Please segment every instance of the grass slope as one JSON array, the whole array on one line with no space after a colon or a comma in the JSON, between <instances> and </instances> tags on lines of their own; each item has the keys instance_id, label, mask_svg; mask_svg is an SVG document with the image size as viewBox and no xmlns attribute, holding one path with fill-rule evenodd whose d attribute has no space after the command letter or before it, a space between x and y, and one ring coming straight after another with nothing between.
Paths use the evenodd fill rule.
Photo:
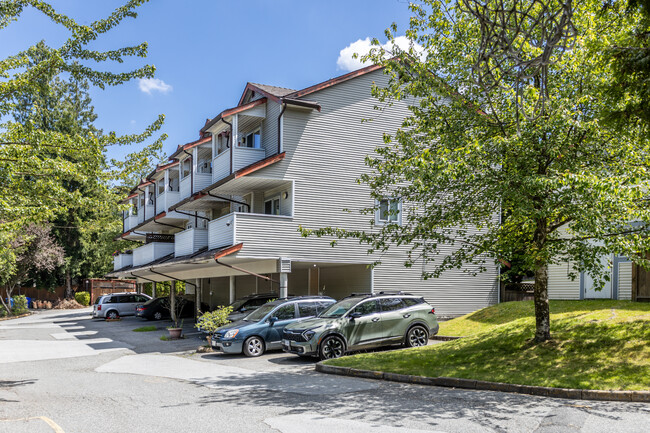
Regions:
<instances>
[{"instance_id":1,"label":"grass slope","mask_svg":"<svg viewBox=\"0 0 650 433\"><path fill-rule=\"evenodd\" d=\"M551 329L553 340L542 344L533 344L534 326L534 309L531 301L505 303L483 309L460 318L441 323L440 335L452 335L466 337L458 340L421 348L378 353L366 353L330 361L327 364L363 369L434 377L445 376L530 385L570 388L616 390L650 390L650 303L605 300L601 301L551 301Z\"/></svg>"}]
</instances>

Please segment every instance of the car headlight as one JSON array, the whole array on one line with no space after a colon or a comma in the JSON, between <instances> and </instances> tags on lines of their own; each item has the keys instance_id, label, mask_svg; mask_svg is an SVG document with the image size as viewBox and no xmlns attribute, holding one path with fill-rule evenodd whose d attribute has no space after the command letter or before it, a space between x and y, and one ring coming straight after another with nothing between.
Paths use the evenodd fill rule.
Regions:
<instances>
[{"instance_id":1,"label":"car headlight","mask_svg":"<svg viewBox=\"0 0 650 433\"><path fill-rule=\"evenodd\" d=\"M237 329L233 329L226 332L223 338L225 339L229 339L233 338L238 334L239 330Z\"/></svg>"},{"instance_id":2,"label":"car headlight","mask_svg":"<svg viewBox=\"0 0 650 433\"><path fill-rule=\"evenodd\" d=\"M309 341L315 334L315 331L311 330L307 330L302 333L302 335L305 340L305 341Z\"/></svg>"}]
</instances>

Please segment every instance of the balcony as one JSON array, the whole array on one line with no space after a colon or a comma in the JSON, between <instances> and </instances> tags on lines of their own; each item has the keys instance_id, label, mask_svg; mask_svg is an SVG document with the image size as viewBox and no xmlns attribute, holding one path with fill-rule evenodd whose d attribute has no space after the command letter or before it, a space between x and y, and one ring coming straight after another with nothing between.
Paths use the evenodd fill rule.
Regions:
<instances>
[{"instance_id":1,"label":"balcony","mask_svg":"<svg viewBox=\"0 0 650 433\"><path fill-rule=\"evenodd\" d=\"M189 255L194 253L208 245L208 230L204 228L192 228L175 234L175 256L178 257Z\"/></svg>"},{"instance_id":2,"label":"balcony","mask_svg":"<svg viewBox=\"0 0 650 433\"><path fill-rule=\"evenodd\" d=\"M252 164L265 158L267 152L263 149L240 147L236 147L235 150L233 162L233 172ZM213 159L213 164L212 183L217 182L230 174L230 155L231 149L226 150Z\"/></svg>"},{"instance_id":3,"label":"balcony","mask_svg":"<svg viewBox=\"0 0 650 433\"><path fill-rule=\"evenodd\" d=\"M231 245L234 243L234 232L236 213L231 213L229 214L209 222L208 227L208 245L209 249L213 249Z\"/></svg>"},{"instance_id":4,"label":"balcony","mask_svg":"<svg viewBox=\"0 0 650 433\"><path fill-rule=\"evenodd\" d=\"M138 216L136 215L129 215L124 221L124 228L125 232L130 230L134 227L138 225Z\"/></svg>"},{"instance_id":5,"label":"balcony","mask_svg":"<svg viewBox=\"0 0 650 433\"><path fill-rule=\"evenodd\" d=\"M209 186L212 182L212 173L201 173L195 172L194 174L185 178L181 180L180 185L180 196L179 200L182 200L203 189ZM194 187L192 189L191 185L192 179L194 183ZM228 169L229 171L229 164Z\"/></svg>"},{"instance_id":6,"label":"balcony","mask_svg":"<svg viewBox=\"0 0 650 433\"><path fill-rule=\"evenodd\" d=\"M151 242L133 250L133 266L135 267L145 265L170 254L174 253L175 245L171 242Z\"/></svg>"},{"instance_id":7,"label":"balcony","mask_svg":"<svg viewBox=\"0 0 650 433\"><path fill-rule=\"evenodd\" d=\"M133 255L130 253L121 253L115 256L114 257L114 269L115 271L121 269L122 269L133 264Z\"/></svg>"},{"instance_id":8,"label":"balcony","mask_svg":"<svg viewBox=\"0 0 650 433\"><path fill-rule=\"evenodd\" d=\"M165 192L157 196L156 201L156 215L167 211L169 207L179 202L180 200L180 193L177 191L165 191Z\"/></svg>"},{"instance_id":9,"label":"balcony","mask_svg":"<svg viewBox=\"0 0 650 433\"><path fill-rule=\"evenodd\" d=\"M144 222L144 220L148 219L154 216L154 207L152 204L146 206L146 209L142 208L138 208L137 222L140 223Z\"/></svg>"}]
</instances>

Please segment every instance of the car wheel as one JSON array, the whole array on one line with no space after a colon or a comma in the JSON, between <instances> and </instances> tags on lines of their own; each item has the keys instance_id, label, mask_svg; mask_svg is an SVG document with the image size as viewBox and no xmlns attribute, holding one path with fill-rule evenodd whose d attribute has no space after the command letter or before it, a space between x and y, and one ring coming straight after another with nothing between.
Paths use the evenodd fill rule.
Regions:
<instances>
[{"instance_id":1,"label":"car wheel","mask_svg":"<svg viewBox=\"0 0 650 433\"><path fill-rule=\"evenodd\" d=\"M260 337L254 336L250 337L244 341L243 351L246 356L252 357L256 357L261 355L264 353L265 349L264 341Z\"/></svg>"},{"instance_id":2,"label":"car wheel","mask_svg":"<svg viewBox=\"0 0 650 433\"><path fill-rule=\"evenodd\" d=\"M109 319L117 319L119 316L116 310L111 310L106 313L106 318Z\"/></svg>"},{"instance_id":3,"label":"car wheel","mask_svg":"<svg viewBox=\"0 0 650 433\"><path fill-rule=\"evenodd\" d=\"M340 337L334 336L327 336L321 343L319 349L319 356L321 360L338 358L344 355L344 344Z\"/></svg>"},{"instance_id":4,"label":"car wheel","mask_svg":"<svg viewBox=\"0 0 650 433\"><path fill-rule=\"evenodd\" d=\"M405 347L419 347L427 345L428 341L428 332L424 327L420 326L414 326L410 328L406 335L405 342Z\"/></svg>"}]
</instances>

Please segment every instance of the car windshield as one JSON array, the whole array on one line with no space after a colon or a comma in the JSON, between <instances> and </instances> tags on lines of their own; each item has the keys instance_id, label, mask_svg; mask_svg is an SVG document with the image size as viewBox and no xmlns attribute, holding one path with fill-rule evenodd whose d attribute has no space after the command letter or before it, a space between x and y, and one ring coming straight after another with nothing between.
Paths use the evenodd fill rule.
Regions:
<instances>
[{"instance_id":1,"label":"car windshield","mask_svg":"<svg viewBox=\"0 0 650 433\"><path fill-rule=\"evenodd\" d=\"M260 320L263 318L277 306L273 304L265 304L247 316L242 320L246 321L255 322Z\"/></svg>"},{"instance_id":2,"label":"car windshield","mask_svg":"<svg viewBox=\"0 0 650 433\"><path fill-rule=\"evenodd\" d=\"M230 305L232 307L233 311L235 311L239 310L239 308L243 306L247 300L248 299L241 299L234 302Z\"/></svg>"},{"instance_id":3,"label":"car windshield","mask_svg":"<svg viewBox=\"0 0 650 433\"><path fill-rule=\"evenodd\" d=\"M325 318L339 318L343 316L348 310L354 306L359 302L359 298L352 298L348 299L345 299L333 304L319 315L318 317Z\"/></svg>"}]
</instances>

